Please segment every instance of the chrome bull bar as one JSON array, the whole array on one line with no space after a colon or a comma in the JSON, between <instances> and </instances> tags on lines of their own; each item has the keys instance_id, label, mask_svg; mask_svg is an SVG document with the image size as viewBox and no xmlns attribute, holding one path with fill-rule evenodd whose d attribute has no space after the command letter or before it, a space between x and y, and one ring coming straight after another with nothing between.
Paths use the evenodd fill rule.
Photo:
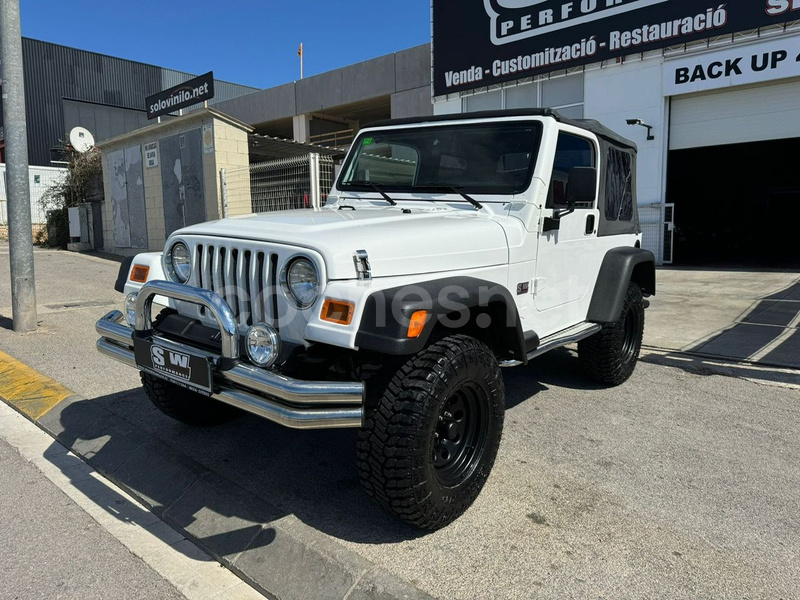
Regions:
<instances>
[{"instance_id":1,"label":"chrome bull bar","mask_svg":"<svg viewBox=\"0 0 800 600\"><path fill-rule=\"evenodd\" d=\"M155 335L158 344L168 349L188 351L194 355L209 359L215 365L214 374L215 389L212 398L288 427L298 429L312 429L360 427L362 423L364 386L363 382L321 382L298 380L240 362L238 333L233 312L221 297L212 291L163 281L149 283L142 287L137 298L135 328L130 328L124 321L121 311L112 311L96 322L96 331L101 336L96 347L101 353L129 366L137 368L133 347L133 339L136 331L149 331L153 328L150 317L153 298L161 296L202 306L216 319L221 334L222 357L178 342Z\"/></svg>"}]
</instances>

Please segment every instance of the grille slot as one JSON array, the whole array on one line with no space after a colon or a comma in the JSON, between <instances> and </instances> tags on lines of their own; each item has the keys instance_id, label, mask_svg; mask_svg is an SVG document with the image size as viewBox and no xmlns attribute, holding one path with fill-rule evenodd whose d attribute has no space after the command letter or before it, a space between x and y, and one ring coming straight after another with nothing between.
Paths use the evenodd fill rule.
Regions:
<instances>
[{"instance_id":1,"label":"grille slot","mask_svg":"<svg viewBox=\"0 0 800 600\"><path fill-rule=\"evenodd\" d=\"M275 324L277 311L276 283L278 258L276 254L234 246L197 244L195 254L193 279L196 286L216 292L227 302L241 327L246 327L258 322L266 322ZM199 312L201 316L206 317L206 310L200 307Z\"/></svg>"}]
</instances>

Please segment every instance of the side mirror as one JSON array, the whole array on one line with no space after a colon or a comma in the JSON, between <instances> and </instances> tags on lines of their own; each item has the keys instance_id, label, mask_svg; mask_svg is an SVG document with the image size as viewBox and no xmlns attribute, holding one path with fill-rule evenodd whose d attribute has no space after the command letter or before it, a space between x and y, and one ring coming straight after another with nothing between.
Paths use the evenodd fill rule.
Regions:
<instances>
[{"instance_id":1,"label":"side mirror","mask_svg":"<svg viewBox=\"0 0 800 600\"><path fill-rule=\"evenodd\" d=\"M593 203L596 197L597 181L597 169L590 167L573 167L570 171L567 186L566 195L567 205L570 209L574 209L577 204Z\"/></svg>"}]
</instances>

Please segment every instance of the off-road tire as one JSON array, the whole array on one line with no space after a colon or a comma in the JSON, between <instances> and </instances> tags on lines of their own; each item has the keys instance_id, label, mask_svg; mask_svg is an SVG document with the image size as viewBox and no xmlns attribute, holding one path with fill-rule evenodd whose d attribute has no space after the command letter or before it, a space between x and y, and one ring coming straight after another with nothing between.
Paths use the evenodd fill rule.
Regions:
<instances>
[{"instance_id":1,"label":"off-road tire","mask_svg":"<svg viewBox=\"0 0 800 600\"><path fill-rule=\"evenodd\" d=\"M437 341L404 363L394 375L377 403L367 415L358 440L358 463L361 482L369 495L384 509L411 524L427 530L436 530L449 524L465 512L478 496L493 466L502 434L505 405L504 386L498 363L492 351L480 341L464 335L454 335Z\"/></svg>"},{"instance_id":2,"label":"off-road tire","mask_svg":"<svg viewBox=\"0 0 800 600\"><path fill-rule=\"evenodd\" d=\"M223 424L235 418L241 414L238 410L225 404L143 372L140 373L144 390L149 399L161 412L174 419L185 424L195 426L211 426Z\"/></svg>"},{"instance_id":3,"label":"off-road tire","mask_svg":"<svg viewBox=\"0 0 800 600\"><path fill-rule=\"evenodd\" d=\"M642 343L645 318L642 291L636 283L630 283L626 295L621 315L618 322L604 326L597 334L578 342L578 353L580 362L587 375L598 382L612 386L617 386L627 381L632 374L638 361Z\"/></svg>"}]
</instances>

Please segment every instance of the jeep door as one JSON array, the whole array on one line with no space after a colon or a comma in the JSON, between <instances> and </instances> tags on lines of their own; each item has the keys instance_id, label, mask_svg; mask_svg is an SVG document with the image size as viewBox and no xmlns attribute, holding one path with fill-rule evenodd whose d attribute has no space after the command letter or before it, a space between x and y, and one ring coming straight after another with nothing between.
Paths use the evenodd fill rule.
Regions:
<instances>
[{"instance_id":1,"label":"jeep door","mask_svg":"<svg viewBox=\"0 0 800 600\"><path fill-rule=\"evenodd\" d=\"M575 204L574 212L562 216L558 222L558 229L541 232L537 254L534 304L537 312L549 314L544 320L542 314L537 318L542 326L538 332L547 335L583 320L585 311L581 314L581 300L585 298L593 285L595 277L595 256L599 214L597 208L597 190L593 202ZM544 215L567 210L567 186L570 172L573 167L598 167L599 148L596 139L577 128L561 125L555 151Z\"/></svg>"}]
</instances>

